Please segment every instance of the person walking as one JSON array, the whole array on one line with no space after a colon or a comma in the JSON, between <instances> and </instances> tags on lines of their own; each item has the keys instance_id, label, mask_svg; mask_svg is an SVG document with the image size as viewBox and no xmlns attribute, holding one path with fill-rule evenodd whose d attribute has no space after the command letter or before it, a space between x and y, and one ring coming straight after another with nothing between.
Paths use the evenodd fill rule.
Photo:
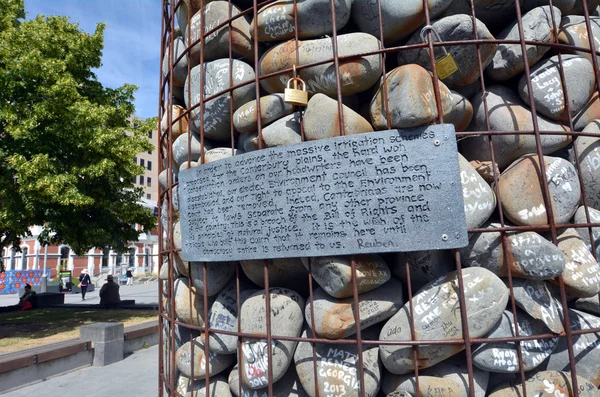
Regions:
<instances>
[{"instance_id":1,"label":"person walking","mask_svg":"<svg viewBox=\"0 0 600 397\"><path fill-rule=\"evenodd\" d=\"M127 281L126 286L130 286L133 285L133 275L131 271L131 268L128 268L126 273Z\"/></svg>"},{"instance_id":2,"label":"person walking","mask_svg":"<svg viewBox=\"0 0 600 397\"><path fill-rule=\"evenodd\" d=\"M81 273L79 277L81 293L82 293L82 301L85 300L85 297L88 285L91 283L91 280L87 269L84 268Z\"/></svg>"}]
</instances>

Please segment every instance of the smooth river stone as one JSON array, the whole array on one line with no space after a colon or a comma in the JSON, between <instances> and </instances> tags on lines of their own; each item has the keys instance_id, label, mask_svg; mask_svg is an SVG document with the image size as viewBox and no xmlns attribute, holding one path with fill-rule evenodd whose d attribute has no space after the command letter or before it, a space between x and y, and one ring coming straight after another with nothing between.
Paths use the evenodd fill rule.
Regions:
<instances>
[{"instance_id":1,"label":"smooth river stone","mask_svg":"<svg viewBox=\"0 0 600 397\"><path fill-rule=\"evenodd\" d=\"M352 283L352 276L351 257L347 256L340 256L336 257L328 257L302 258L302 261L307 270L309 270L309 260L312 260L311 265L312 275L322 289L334 298L347 298L353 296ZM390 270L388 266L379 255L373 254L371 255L360 255L354 256L356 275L356 282L358 295L375 289L390 280L391 276Z\"/></svg>"},{"instance_id":2,"label":"smooth river stone","mask_svg":"<svg viewBox=\"0 0 600 397\"><path fill-rule=\"evenodd\" d=\"M179 172L183 171L187 169L196 167L200 165L200 163L198 162L191 161L189 162L185 161L179 168Z\"/></svg>"},{"instance_id":3,"label":"smooth river stone","mask_svg":"<svg viewBox=\"0 0 600 397\"><path fill-rule=\"evenodd\" d=\"M334 299L321 288L316 288L313 293L315 332L320 337L330 339L341 339L355 334L357 330L354 314L354 298ZM391 317L401 308L403 303L401 282L392 277L388 282L376 289L358 296L360 328L362 330ZM312 306L309 300L304 311L307 324L312 327Z\"/></svg>"},{"instance_id":4,"label":"smooth river stone","mask_svg":"<svg viewBox=\"0 0 600 397\"><path fill-rule=\"evenodd\" d=\"M219 293L236 271L237 262L212 262L206 263L206 272L207 278L205 283L204 276L204 264L201 262L190 262L189 267L189 276L192 280L197 292L202 295L204 294L204 290L206 287L207 296L213 296Z\"/></svg>"},{"instance_id":5,"label":"smooth river stone","mask_svg":"<svg viewBox=\"0 0 600 397\"><path fill-rule=\"evenodd\" d=\"M512 279L513 289L513 295L517 306L529 314L533 318L543 321L551 331L558 334L565 330L561 321L562 307L557 299L551 293L546 282L539 280L529 280L514 278ZM506 284L508 288L508 280L505 280Z\"/></svg>"},{"instance_id":6,"label":"smooth river stone","mask_svg":"<svg viewBox=\"0 0 600 397\"><path fill-rule=\"evenodd\" d=\"M593 383L596 387L600 387L600 333L596 332L577 335L572 335L573 349L573 353L576 360L576 372L579 376L584 378ZM550 370L566 371L570 369L566 337L561 337L557 346L550 358L546 369ZM569 317L570 325L572 330L587 330L596 328L600 328L600 319L596 316L576 310L569 310Z\"/></svg>"},{"instance_id":7,"label":"smooth river stone","mask_svg":"<svg viewBox=\"0 0 600 397\"><path fill-rule=\"evenodd\" d=\"M561 19L560 29L558 35L558 39L560 43L569 45L574 47L578 47L586 49L590 49L590 44L584 16L569 15ZM594 16L590 16L590 23L592 30L592 35L596 38L600 38L600 17ZM592 61L592 56L590 53L581 51L575 51L575 53L584 57L591 61ZM593 39L596 51L600 50L600 43L597 39Z\"/></svg>"},{"instance_id":8,"label":"smooth river stone","mask_svg":"<svg viewBox=\"0 0 600 397\"><path fill-rule=\"evenodd\" d=\"M167 77L169 70L169 63L171 62L175 63L180 56L181 58L173 68L173 86L183 87L186 80L188 69L188 59L187 55L181 57L186 48L183 39L180 37L176 37L173 42L172 61L169 57L170 48L167 44L162 62L162 68L163 78Z\"/></svg>"},{"instance_id":9,"label":"smooth river stone","mask_svg":"<svg viewBox=\"0 0 600 397\"><path fill-rule=\"evenodd\" d=\"M465 131L470 124L472 120L473 114L473 109L472 105L468 99L459 93L451 90L452 104L452 109L448 116L444 118L444 122L447 123L453 124L456 132L461 132Z\"/></svg>"},{"instance_id":10,"label":"smooth river stone","mask_svg":"<svg viewBox=\"0 0 600 397\"><path fill-rule=\"evenodd\" d=\"M595 89L595 81L592 63L582 56L565 54L561 56L569 103L569 113L566 108L564 100L564 87L561 81L559 62L558 56L554 56L538 64L531 69L530 76L536 112L554 120L568 122L569 115L574 116L585 106ZM523 74L518 85L519 93L524 102L530 105L529 96L529 90L527 84L527 76Z\"/></svg>"},{"instance_id":11,"label":"smooth river stone","mask_svg":"<svg viewBox=\"0 0 600 397\"><path fill-rule=\"evenodd\" d=\"M571 375L569 372L549 371L542 371L537 373L528 379L525 384L525 391L527 396L544 397L567 397L574 396L572 385ZM523 397L523 388L519 379L518 383L512 382L500 386L492 393L488 397ZM579 390L578 397L600 397L600 393L592 383L578 375L577 382Z\"/></svg>"},{"instance_id":12,"label":"smooth river stone","mask_svg":"<svg viewBox=\"0 0 600 397\"><path fill-rule=\"evenodd\" d=\"M269 288L270 302L270 328L272 336L289 337L299 337L302 331L304 300L299 294L292 290L281 288ZM261 389L268 385L269 358L267 340L263 337L257 336L256 338L242 337L242 355L237 359L242 371L242 382L251 389ZM267 329L266 320L266 296L264 291L259 291L246 299L241 307L241 331L245 333L258 334L266 334ZM292 360L298 342L292 341L283 341L271 339L271 359L272 381L276 382L284 375Z\"/></svg>"},{"instance_id":13,"label":"smooth river stone","mask_svg":"<svg viewBox=\"0 0 600 397\"><path fill-rule=\"evenodd\" d=\"M223 159L233 157L236 153L236 149L234 149L223 147L219 147L208 150L205 154L205 158L204 156L205 163L209 163Z\"/></svg>"},{"instance_id":14,"label":"smooth river stone","mask_svg":"<svg viewBox=\"0 0 600 397\"><path fill-rule=\"evenodd\" d=\"M587 205L596 208L600 208L600 190L598 187L600 183L600 153L600 137L588 136L578 136L573 145L577 151L580 167L580 171L586 196ZM586 126L583 132L593 133L598 131L597 121Z\"/></svg>"},{"instance_id":15,"label":"smooth river stone","mask_svg":"<svg viewBox=\"0 0 600 397\"><path fill-rule=\"evenodd\" d=\"M566 292L570 295L581 298L591 297L600 293L600 266L591 253L575 229L570 228L558 233L558 248L562 251L565 256L566 262L563 277Z\"/></svg>"},{"instance_id":16,"label":"smooth river stone","mask_svg":"<svg viewBox=\"0 0 600 397\"><path fill-rule=\"evenodd\" d=\"M579 0L575 0L575 3L573 7L568 14L573 15L584 15L584 0ZM593 15L595 10L597 11L598 4L598 0L585 0L587 4L588 8L588 12L590 16Z\"/></svg>"},{"instance_id":17,"label":"smooth river stone","mask_svg":"<svg viewBox=\"0 0 600 397\"><path fill-rule=\"evenodd\" d=\"M251 66L240 60L232 60L232 68L230 74L229 59L221 59L204 63L204 99L232 87L247 82L251 83L233 90L232 99L232 109L230 109L230 93L226 92L204 103L204 111L203 124L205 137L222 141L230 140L230 111L234 112L239 107L255 98L256 93L254 80L256 74ZM200 102L200 64L191 70L185 85L185 92L186 108L191 108ZM196 128L201 129L200 107L196 107L191 113L192 120ZM188 88L191 84L191 95L188 95ZM189 104L189 96L192 100Z\"/></svg>"},{"instance_id":18,"label":"smooth river stone","mask_svg":"<svg viewBox=\"0 0 600 397\"><path fill-rule=\"evenodd\" d=\"M455 381L450 379L445 379L440 377L423 375L419 372L419 389L417 391L416 378L412 375L397 376L398 388L403 391L411 393L411 395L428 396L457 397L468 397L468 393L465 393L463 387Z\"/></svg>"},{"instance_id":19,"label":"smooth river stone","mask_svg":"<svg viewBox=\"0 0 600 397\"><path fill-rule=\"evenodd\" d=\"M289 114L293 113L294 109L293 105L284 102L284 95L280 93L261 97L259 101L261 117L261 129L274 121L279 119ZM258 112L256 99L245 104L235 111L233 121L235 129L242 133L253 132L258 130Z\"/></svg>"},{"instance_id":20,"label":"smooth river stone","mask_svg":"<svg viewBox=\"0 0 600 397\"><path fill-rule=\"evenodd\" d=\"M553 11L555 25L553 25L550 6L544 6L535 8L523 15L521 20L524 34L524 40L545 43L553 42L557 33L554 26L558 29L561 19L561 13L559 9L555 7ZM486 73L496 80L507 80L517 75L525 70L525 60L520 43L516 44L500 43L492 61L486 69ZM550 48L544 45L526 45L526 56L528 64L532 66L539 61ZM495 37L499 40L520 40L519 26L516 20Z\"/></svg>"},{"instance_id":21,"label":"smooth river stone","mask_svg":"<svg viewBox=\"0 0 600 397\"><path fill-rule=\"evenodd\" d=\"M411 34L418 29L425 23L425 16L423 6L423 0L403 0L399 2L395 0L381 0L381 4L383 32L383 37L386 43L395 43ZM369 33L378 38L380 37L380 23L378 3L371 0L354 0L352 8L352 18L360 30L364 32ZM450 0L427 0L430 18L434 19L447 7L453 2Z\"/></svg>"},{"instance_id":22,"label":"smooth river stone","mask_svg":"<svg viewBox=\"0 0 600 397\"><path fill-rule=\"evenodd\" d=\"M294 365L290 365L286 373L278 381L274 383L272 388L273 396L298 397L308 397L301 384ZM237 364L229 375L228 381L231 392L237 397L240 397L239 386L239 369ZM262 389L254 390L248 388L242 381L241 386L242 390L241 397L269 397L268 392L268 386Z\"/></svg>"},{"instance_id":23,"label":"smooth river stone","mask_svg":"<svg viewBox=\"0 0 600 397\"><path fill-rule=\"evenodd\" d=\"M204 379L207 373L204 346L201 342L200 338L195 338L194 340L186 343L177 350L175 359L177 367L183 375L191 379ZM224 355L211 352L208 357L208 373L210 377L223 371L228 367L235 362L235 355ZM193 377L192 374L192 365L193 367ZM193 354L192 351L192 343L193 345Z\"/></svg>"},{"instance_id":24,"label":"smooth river stone","mask_svg":"<svg viewBox=\"0 0 600 397\"><path fill-rule=\"evenodd\" d=\"M250 61L254 61L254 50L253 41L250 35L250 25L246 16L242 16L231 21L231 28L226 24L204 38L204 61L209 61L221 58L229 58L229 41L231 38L231 47L234 58L244 57ZM207 33L230 18L229 15L233 18L240 13L240 9L231 3L231 9L228 1L217 0L209 2L204 6L204 10L196 12L191 19L191 30L190 39L187 41L189 45L200 39L200 35L201 29L200 22L202 14L204 15L204 28L203 32ZM200 49L201 43L200 41L192 47L190 54L192 66L199 64L201 55ZM183 33L187 37L188 32L186 28Z\"/></svg>"},{"instance_id":25,"label":"smooth river stone","mask_svg":"<svg viewBox=\"0 0 600 397\"><path fill-rule=\"evenodd\" d=\"M515 93L507 87L495 85L486 88L486 98L488 110L488 117L491 131L533 131L532 113ZM515 160L526 154L538 152L534 135L515 135L503 134L492 136L492 140L494 147L495 160L500 168L503 169ZM469 160L492 161L489 146L489 135L482 135L462 140L462 153ZM473 121L469 127L469 131L487 131L486 116L482 94L478 93L472 100L474 111ZM571 137L564 135L541 135L542 150L544 154L549 154L566 146L571 142ZM562 133L569 132L568 128L556 122L547 120L539 116L537 118L539 129L543 131L557 131Z\"/></svg>"},{"instance_id":26,"label":"smooth river stone","mask_svg":"<svg viewBox=\"0 0 600 397\"><path fill-rule=\"evenodd\" d=\"M473 350L473 364L485 371L505 373L516 373L520 371L517 348L515 342L494 342L481 344ZM521 344L523 372L531 371L540 365L552 352L558 342L558 338L551 339L523 340ZM522 311L517 310L517 319L519 336L528 336L546 334L551 332L543 322L532 318ZM501 319L485 338L504 338L516 336L513 313L507 309L503 314Z\"/></svg>"},{"instance_id":27,"label":"smooth river stone","mask_svg":"<svg viewBox=\"0 0 600 397\"><path fill-rule=\"evenodd\" d=\"M450 251L446 250L429 250L427 251L418 251L394 254L392 270L393 275L400 279L404 286L408 286L408 281L406 273L406 261L408 261L410 272L410 281L413 293L417 291L424 285L443 276L457 268L455 262Z\"/></svg>"},{"instance_id":28,"label":"smooth river stone","mask_svg":"<svg viewBox=\"0 0 600 397\"><path fill-rule=\"evenodd\" d=\"M505 262L501 232L489 231L491 232L472 233L468 246L460 250L462 263L467 266L474 267L483 267L501 277L507 276L509 266L513 277L520 277L528 279L541 280L551 279L561 274L565 266L565 258L560 249L535 232L509 233L508 238L508 247L509 251L506 256L509 263ZM500 227L501 224L493 223L486 227L492 230Z\"/></svg>"},{"instance_id":29,"label":"smooth river stone","mask_svg":"<svg viewBox=\"0 0 600 397\"><path fill-rule=\"evenodd\" d=\"M298 47L299 63L296 62L296 45L294 40L283 43L269 49L262 57L259 64L259 75L265 75L291 69L294 64L300 66L329 60L333 58L332 38L298 41ZM350 95L365 91L374 85L380 79L382 72L381 55L376 54L339 62L339 72L342 96ZM312 94L321 93L331 97L337 97L336 69L332 61L321 65L309 67L298 71L299 76L305 81L307 91ZM348 56L376 51L382 48L378 39L370 34L362 33L350 33L337 36L337 48L339 57ZM280 93L284 91L288 81L293 75L292 71L260 81L261 87L269 93Z\"/></svg>"},{"instance_id":30,"label":"smooth river stone","mask_svg":"<svg viewBox=\"0 0 600 397\"><path fill-rule=\"evenodd\" d=\"M255 284L261 287L265 287L264 270L264 265L268 264L268 275L269 287L281 287L295 290L300 292L301 294L308 293L308 273L302 263L301 258L277 258L273 259L253 260L244 260L240 261L243 270L246 276Z\"/></svg>"},{"instance_id":31,"label":"smooth river stone","mask_svg":"<svg viewBox=\"0 0 600 397\"><path fill-rule=\"evenodd\" d=\"M589 223L586 216L585 206L580 206L575 214L574 223L579 224ZM592 248L590 238L589 228L576 228L579 235L586 244L586 245L591 252ZM592 237L594 241L597 257L600 257L600 227L592 227ZM600 223L600 211L597 210L591 207L588 207L589 217L591 223Z\"/></svg>"},{"instance_id":32,"label":"smooth river stone","mask_svg":"<svg viewBox=\"0 0 600 397\"><path fill-rule=\"evenodd\" d=\"M294 358L297 372L303 388L310 397L327 396L362 397L358 364L359 366L358 348L356 344L317 343L315 347L316 353L316 359L313 358L313 351L312 344L307 342L299 342ZM381 369L378 357L378 345L362 345L362 361L364 373L364 397L376 397L381 379ZM377 337L377 333L367 329L362 335L363 340L372 340ZM315 387L314 362L316 362L318 385ZM313 335L306 329L301 336L305 338ZM318 389L318 394L314 389Z\"/></svg>"},{"instance_id":33,"label":"smooth river stone","mask_svg":"<svg viewBox=\"0 0 600 397\"><path fill-rule=\"evenodd\" d=\"M573 120L574 128L577 132L582 130L591 123L600 118L600 96L595 91L589 101L585 104L584 108L577 114ZM594 86L594 90L597 88Z\"/></svg>"},{"instance_id":34,"label":"smooth river stone","mask_svg":"<svg viewBox=\"0 0 600 397\"><path fill-rule=\"evenodd\" d=\"M317 93L310 100L303 116L304 130L305 136L307 140L315 140L336 137L342 135L340 124L338 102L323 94ZM359 114L343 104L343 129L344 135L351 135L363 133L372 132L373 128L370 123Z\"/></svg>"},{"instance_id":35,"label":"smooth river stone","mask_svg":"<svg viewBox=\"0 0 600 397\"><path fill-rule=\"evenodd\" d=\"M516 161L505 170L499 178L497 191L506 217L516 225L540 225L547 224L548 218L542 191L542 181L538 155L527 155ZM570 162L558 157L543 156L554 221L559 224L568 223L578 207L581 194L579 181L576 170Z\"/></svg>"},{"instance_id":36,"label":"smooth river stone","mask_svg":"<svg viewBox=\"0 0 600 397\"><path fill-rule=\"evenodd\" d=\"M196 162L200 160L201 154L200 136L192 131L191 135L186 133L181 135L173 142L172 151L174 160L178 167L182 165L183 163L188 161L188 146L189 148L189 160ZM204 152L205 154L208 149L205 144Z\"/></svg>"},{"instance_id":37,"label":"smooth river stone","mask_svg":"<svg viewBox=\"0 0 600 397\"><path fill-rule=\"evenodd\" d=\"M253 132L249 133L240 134L237 138L236 144L237 154L242 154L254 151L259 149L259 142L258 133Z\"/></svg>"},{"instance_id":38,"label":"smooth river stone","mask_svg":"<svg viewBox=\"0 0 600 397\"><path fill-rule=\"evenodd\" d=\"M502 29L516 18L515 4L515 0L454 0L451 4L442 14L442 16L449 16L461 14L471 15L472 11L471 6L471 1L473 2L477 19L482 21L490 30L497 31ZM561 0L557 0L552 3L554 3ZM540 1L547 1L545 0L537 0Z\"/></svg>"},{"instance_id":39,"label":"smooth river stone","mask_svg":"<svg viewBox=\"0 0 600 397\"><path fill-rule=\"evenodd\" d=\"M181 135L188 132L189 128L189 114L182 116L187 110L181 106L177 105L171 105L172 113L172 130L171 128L172 139L176 139ZM161 120L161 132L164 133L168 130L168 114L166 111ZM165 149L168 144L168 139L164 139ZM179 118L176 122L175 120Z\"/></svg>"},{"instance_id":40,"label":"smooth river stone","mask_svg":"<svg viewBox=\"0 0 600 397\"><path fill-rule=\"evenodd\" d=\"M462 188L462 192L467 228L478 228L486 222L494 211L496 207L496 198L492 189L463 156L459 152L458 156L460 175Z\"/></svg>"},{"instance_id":41,"label":"smooth river stone","mask_svg":"<svg viewBox=\"0 0 600 397\"><path fill-rule=\"evenodd\" d=\"M193 381L189 378L183 375L179 376L177 384L177 392L186 397L232 397L227 380L222 374L210 378L210 381L208 387L208 394L207 390L206 380L195 380Z\"/></svg>"},{"instance_id":42,"label":"smooth river stone","mask_svg":"<svg viewBox=\"0 0 600 397\"><path fill-rule=\"evenodd\" d=\"M466 357L462 352L432 367L421 370L419 370L419 378L420 388L423 396L456 395L454 396L469 397L469 384L468 369L466 363ZM399 375L395 375L385 370L382 385L382 390L385 394L400 390L407 390L416 395L415 390L416 387L414 374ZM488 384L490 373L473 366L472 368L474 384L474 397L484 397ZM422 375L429 378L433 377L457 384L457 388L453 387L451 391L446 388L446 394L436 394L435 388L423 390L423 384L421 383Z\"/></svg>"},{"instance_id":43,"label":"smooth river stone","mask_svg":"<svg viewBox=\"0 0 600 397\"><path fill-rule=\"evenodd\" d=\"M485 161L473 160L469 162L471 165L484 180L490 184L496 182L495 178L497 178L501 175L497 164L492 165L492 161Z\"/></svg>"},{"instance_id":44,"label":"smooth river stone","mask_svg":"<svg viewBox=\"0 0 600 397\"><path fill-rule=\"evenodd\" d=\"M444 277L425 286L413 297L415 330L416 340L446 340L464 337L460 313L458 281L457 272L451 272ZM475 338L484 336L499 320L506 306L509 293L501 279L486 269L474 267L463 269L462 274L470 337ZM402 346L382 345L380 349L380 356L387 370L395 374L405 374L414 370L413 356L411 346ZM391 318L382 328L379 339L383 341L402 341L411 340L410 312L407 304ZM464 345L424 345L416 348L419 356L418 369L430 367L464 350Z\"/></svg>"},{"instance_id":45,"label":"smooth river stone","mask_svg":"<svg viewBox=\"0 0 600 397\"><path fill-rule=\"evenodd\" d=\"M183 278L177 278L174 282L175 308L175 317L185 323L200 326L204 326L204 299L202 295L198 293L195 287L189 287L189 279L181 277Z\"/></svg>"},{"instance_id":46,"label":"smooth river stone","mask_svg":"<svg viewBox=\"0 0 600 397\"><path fill-rule=\"evenodd\" d=\"M385 86L387 93L387 100L389 104L390 121L391 125L388 128L383 81L371 102L370 115L373 127L380 130L392 128L408 128L431 124L436 120L438 114L432 76L427 70L417 64L409 64L394 69L387 76ZM439 88L444 119L448 116L454 107L450 90L441 82Z\"/></svg>"},{"instance_id":47,"label":"smooth river stone","mask_svg":"<svg viewBox=\"0 0 600 397\"><path fill-rule=\"evenodd\" d=\"M555 7L559 8L562 14L564 15L568 14L572 14L571 10L572 10L576 2L581 0L553 0L552 3ZM537 7L545 5L549 5L547 0L528 0L528 2L524 4L527 8L533 7ZM590 1L596 1L594 0L587 0ZM590 10L591 13L591 7ZM513 6L514 8L514 3Z\"/></svg>"},{"instance_id":48,"label":"smooth river stone","mask_svg":"<svg viewBox=\"0 0 600 397\"><path fill-rule=\"evenodd\" d=\"M600 316L600 302L598 296L594 296L589 298L582 298L578 299L575 303L575 307L576 309L593 315L597 317Z\"/></svg>"},{"instance_id":49,"label":"smooth river stone","mask_svg":"<svg viewBox=\"0 0 600 397\"><path fill-rule=\"evenodd\" d=\"M257 28L257 37L259 41L281 41L295 38L295 29L294 14L297 22L299 39L313 38L325 35L331 35L333 26L331 0L320 0L300 1L296 3L296 13L294 13L294 2L289 0L279 0L260 9L256 21L252 22L250 29L253 36L255 24ZM351 14L352 0L334 0L334 6L337 31L342 29L350 19Z\"/></svg>"},{"instance_id":50,"label":"smooth river stone","mask_svg":"<svg viewBox=\"0 0 600 397\"><path fill-rule=\"evenodd\" d=\"M450 88L465 86L475 82L479 77L479 65L476 45L450 45L445 47L447 51L454 58L459 70L442 81ZM452 41L474 40L473 25L470 11L468 15L460 14L445 17L431 23L443 42ZM400 65L416 63L429 70L432 68L428 47L424 48L400 51L398 55L398 61ZM498 46L498 44L482 44L479 48L484 70L491 61ZM495 40L483 22L477 20L477 32L479 40ZM419 29L405 45L422 44ZM441 47L434 47L435 56L438 60L444 53Z\"/></svg>"},{"instance_id":51,"label":"smooth river stone","mask_svg":"<svg viewBox=\"0 0 600 397\"><path fill-rule=\"evenodd\" d=\"M295 112L274 122L262 130L262 138L266 146L269 147L285 146L299 143L302 141L301 137L300 112Z\"/></svg>"},{"instance_id":52,"label":"smooth river stone","mask_svg":"<svg viewBox=\"0 0 600 397\"><path fill-rule=\"evenodd\" d=\"M183 0L182 5L176 9L176 14L178 25L176 28L176 32L181 36L182 32L187 30L188 19L188 15L193 15L201 9L202 5L207 0Z\"/></svg>"}]
</instances>

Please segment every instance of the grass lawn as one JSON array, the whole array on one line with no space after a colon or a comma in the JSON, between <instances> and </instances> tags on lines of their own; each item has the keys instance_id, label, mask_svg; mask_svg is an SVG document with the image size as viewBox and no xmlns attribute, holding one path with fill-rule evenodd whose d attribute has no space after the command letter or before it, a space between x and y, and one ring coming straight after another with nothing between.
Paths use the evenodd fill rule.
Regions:
<instances>
[{"instance_id":1,"label":"grass lawn","mask_svg":"<svg viewBox=\"0 0 600 397\"><path fill-rule=\"evenodd\" d=\"M38 309L30 311L9 313L0 315L0 354L15 351L40 345L79 337L79 326L97 322L122 322L126 326L142 323L158 318L158 311L122 310L81 310L59 309Z\"/></svg>"}]
</instances>

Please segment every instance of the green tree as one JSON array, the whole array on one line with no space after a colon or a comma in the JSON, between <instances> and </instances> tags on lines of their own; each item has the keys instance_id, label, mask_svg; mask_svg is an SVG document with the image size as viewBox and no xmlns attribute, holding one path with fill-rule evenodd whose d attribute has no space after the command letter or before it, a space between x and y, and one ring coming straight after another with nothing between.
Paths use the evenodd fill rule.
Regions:
<instances>
[{"instance_id":1,"label":"green tree","mask_svg":"<svg viewBox=\"0 0 600 397\"><path fill-rule=\"evenodd\" d=\"M104 25L99 23L94 34L88 34L64 17L51 16L25 20L23 0L0 0L0 249L11 244L17 245L22 237L29 235L29 226L39 225L45 228L40 236L41 242L66 243L79 255L92 248L108 246L123 252L128 241L136 241L139 233L134 227L137 222L146 232L155 228L156 218L148 209L138 204L143 189L133 187L133 178L144 170L133 161L136 154L153 148L146 138L149 131L156 126L156 119L146 120L136 129L131 128L128 119L134 113L133 98L136 87L126 84L116 89L104 88L91 70L101 66Z\"/></svg>"}]
</instances>

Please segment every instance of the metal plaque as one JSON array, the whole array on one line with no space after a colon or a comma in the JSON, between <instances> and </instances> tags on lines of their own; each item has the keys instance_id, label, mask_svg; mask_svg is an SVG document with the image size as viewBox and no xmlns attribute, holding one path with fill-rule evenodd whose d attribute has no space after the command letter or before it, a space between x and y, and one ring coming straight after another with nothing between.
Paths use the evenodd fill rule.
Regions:
<instances>
[{"instance_id":1,"label":"metal plaque","mask_svg":"<svg viewBox=\"0 0 600 397\"><path fill-rule=\"evenodd\" d=\"M461 248L468 243L454 127L450 125L434 125L412 129L391 130L305 142L295 145L265 149L225 159L179 172L179 193L183 259L189 261L218 261L356 254L384 252Z\"/></svg>"}]
</instances>

